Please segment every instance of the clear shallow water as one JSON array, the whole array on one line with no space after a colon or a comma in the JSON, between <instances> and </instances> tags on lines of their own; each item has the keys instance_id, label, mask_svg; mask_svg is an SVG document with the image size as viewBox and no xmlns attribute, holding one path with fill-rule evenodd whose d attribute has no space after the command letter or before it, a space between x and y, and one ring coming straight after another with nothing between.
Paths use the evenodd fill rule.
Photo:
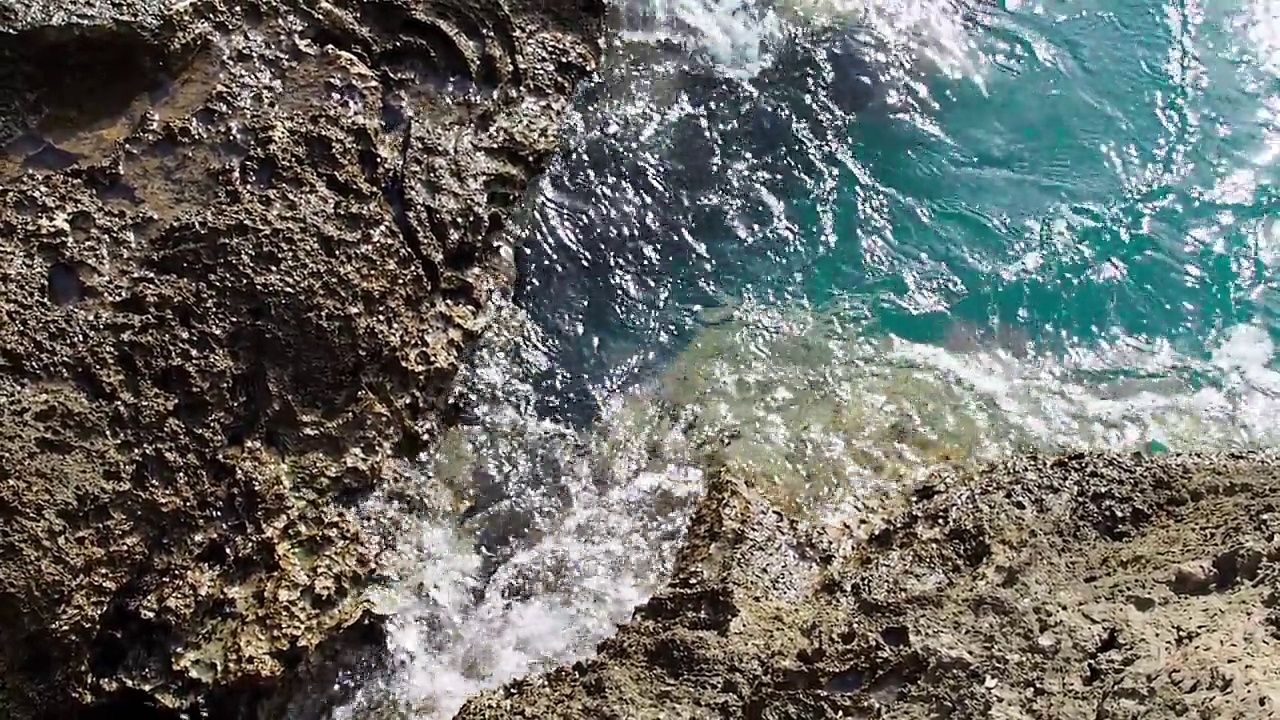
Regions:
<instances>
[{"instance_id":1,"label":"clear shallow water","mask_svg":"<svg viewBox=\"0 0 1280 720\"><path fill-rule=\"evenodd\" d=\"M733 429L732 455L778 481L779 500L836 522L856 514L859 490L919 473L939 462L975 462L1028 448L1275 445L1280 383L1274 362L1280 307L1273 268L1280 259L1280 2L1024 2L960 10L945 2L791 0L770 9L699 0L646 4L630 0L619 41L597 83L584 88L561 154L518 224L526 277L458 390L473 418L405 481L412 504L385 499L370 516L400 523L395 585L385 598L403 671L367 691L419 717L448 717L469 694L554 662L583 656L661 582L700 487L700 446Z\"/></svg>"}]
</instances>

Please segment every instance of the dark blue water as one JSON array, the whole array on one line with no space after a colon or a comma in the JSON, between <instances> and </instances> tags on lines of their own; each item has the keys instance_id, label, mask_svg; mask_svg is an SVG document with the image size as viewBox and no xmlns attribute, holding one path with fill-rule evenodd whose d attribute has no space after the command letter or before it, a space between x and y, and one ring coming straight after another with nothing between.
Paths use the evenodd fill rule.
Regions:
<instances>
[{"instance_id":1,"label":"dark blue water","mask_svg":"<svg viewBox=\"0 0 1280 720\"><path fill-rule=\"evenodd\" d=\"M1280 91L1267 5L1095 1L973 11L968 19L906 36L892 12L878 23L841 20L826 30L794 20L782 37L763 40L763 68L746 78L712 65L695 40L687 53L625 47L579 101L584 115L534 212L521 263L526 280L518 296L557 342L553 400L580 420L592 391L614 389L660 365L697 335L699 308L752 297L772 304L855 305L872 321L867 330L944 345L960 325L970 336L1014 338L1030 352L1063 353L1107 339L1166 340L1190 356L1207 357L1226 329L1255 321L1273 335L1280 326L1271 272L1279 201L1273 178ZM731 15L716 22L752 27L752 20ZM950 52L940 63L919 57Z\"/></svg>"}]
</instances>

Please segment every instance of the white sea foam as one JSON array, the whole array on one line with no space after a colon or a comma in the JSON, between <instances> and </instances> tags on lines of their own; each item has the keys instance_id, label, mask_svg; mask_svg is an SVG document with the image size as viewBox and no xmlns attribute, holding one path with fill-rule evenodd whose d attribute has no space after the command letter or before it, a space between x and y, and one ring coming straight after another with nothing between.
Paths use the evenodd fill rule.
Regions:
<instances>
[{"instance_id":1,"label":"white sea foam","mask_svg":"<svg viewBox=\"0 0 1280 720\"><path fill-rule=\"evenodd\" d=\"M403 668L383 683L365 688L365 700L398 705L412 718L449 718L469 695L554 663L582 657L662 583L681 540L688 514L701 489L698 442L728 426L739 432L740 457L760 460L763 471L799 479L816 511L834 520L848 513L857 487L922 471L939 461L979 462L1030 448L1146 449L1153 440L1177 450L1277 444L1280 383L1274 343L1263 328L1247 324L1231 327L1212 340L1210 358L1185 356L1167 342L1120 336L1062 353L1026 348L1014 336L941 347L876 335L844 314L744 304L726 321L707 330L656 379L611 395L607 420L586 435L535 418L530 375L546 362L536 331L508 308L459 387L474 409L475 421L451 435L440 455L406 477L404 492L374 499L369 515L399 528L390 574L397 579L381 602L390 615L391 644ZM916 48L945 73L981 80L971 39L957 15L938 12L939 2L793 0L767 7L712 0L663 0L632 15L648 19L624 30L628 42L676 41L709 54L724 74L750 74L769 61L769 45L791 22L858 22ZM651 85L637 85L609 112L622 124L654 101ZM1276 222L1258 223L1258 251L1270 268L1280 246ZM650 136L661 136L662 124L649 113ZM1030 255L1011 272L1034 272ZM338 716L361 717L359 702ZM457 513L468 506L481 509L461 521Z\"/></svg>"},{"instance_id":2,"label":"white sea foam","mask_svg":"<svg viewBox=\"0 0 1280 720\"><path fill-rule=\"evenodd\" d=\"M1166 344L1121 339L1059 359L990 345L963 352L898 340L862 338L837 315L743 307L737 319L703 335L662 380L613 398L610 420L586 438L523 416L517 409L488 406L489 417L453 447L455 468L441 460L419 479L433 493L481 466L496 474L507 495L487 516L494 526L526 536L487 580L476 528L441 515L405 523L399 553L401 579L392 598L392 645L405 667L386 689L417 718L447 718L473 693L552 664L585 656L657 588L668 571L701 484L694 438L674 429L679 423L655 421L654 407L696 410L699 433L730 425L739 433L743 459L789 457L790 467L762 464L763 471L823 484L812 509L836 523L856 507L860 494L880 480L924 471L942 461L976 462L1031 448L1094 448L1142 450L1153 440L1177 450L1275 445L1280 438L1280 375L1274 367L1276 349L1266 333L1254 326L1240 325L1223 334L1208 361L1182 357ZM512 369L489 367L472 374L519 379ZM835 407L843 407L840 423L831 421ZM461 474L455 461L470 452ZM548 446L561 462L546 462Z\"/></svg>"}]
</instances>

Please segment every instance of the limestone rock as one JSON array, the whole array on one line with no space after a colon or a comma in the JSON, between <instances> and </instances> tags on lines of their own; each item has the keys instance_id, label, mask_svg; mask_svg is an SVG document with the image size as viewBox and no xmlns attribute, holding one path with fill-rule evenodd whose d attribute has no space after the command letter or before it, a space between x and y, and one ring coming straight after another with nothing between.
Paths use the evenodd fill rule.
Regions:
<instances>
[{"instance_id":1,"label":"limestone rock","mask_svg":"<svg viewBox=\"0 0 1280 720\"><path fill-rule=\"evenodd\" d=\"M365 619L377 548L356 512L357 502L391 472L391 461L427 449L453 417L445 395L493 293L510 282L509 250L501 233L508 211L557 145L559 120L576 85L597 62L604 9L596 2L350 0L233 2L210 0L0 0L0 270L0 717L28 717L134 693L173 707L186 707L218 689L264 687L294 670L316 648Z\"/></svg>"},{"instance_id":2,"label":"limestone rock","mask_svg":"<svg viewBox=\"0 0 1280 720\"><path fill-rule=\"evenodd\" d=\"M934 474L903 495L888 496L879 516L838 532L811 528L774 508L749 474L724 464L710 481L669 587L637 610L633 619L599 647L599 656L474 697L457 720L500 718L889 718L1270 718L1280 712L1280 524L1280 456L1270 453L1135 455L1084 454L1027 456L972 471L948 470Z\"/></svg>"}]
</instances>

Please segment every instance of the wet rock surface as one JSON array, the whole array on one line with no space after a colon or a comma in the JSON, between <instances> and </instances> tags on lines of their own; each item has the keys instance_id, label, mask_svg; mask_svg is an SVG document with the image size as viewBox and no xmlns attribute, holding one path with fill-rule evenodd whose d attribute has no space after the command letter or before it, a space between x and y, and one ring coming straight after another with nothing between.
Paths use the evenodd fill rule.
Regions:
<instances>
[{"instance_id":1,"label":"wet rock surface","mask_svg":"<svg viewBox=\"0 0 1280 720\"><path fill-rule=\"evenodd\" d=\"M455 418L445 394L479 329L488 299L511 282L511 253L501 232L509 210L557 145L560 115L598 56L604 7L592 2L222 2L149 0L41 3L0 0L0 357L0 717L66 716L70 708L122 698L184 708L219 693L268 688L281 676L301 677L314 650L349 635L369 639L366 588L375 577L378 546L358 517L358 501L394 471L392 461L427 449Z\"/></svg>"},{"instance_id":2,"label":"wet rock surface","mask_svg":"<svg viewBox=\"0 0 1280 720\"><path fill-rule=\"evenodd\" d=\"M668 588L637 609L632 621L599 646L597 657L519 681L472 699L457 716L461 720L497 718L909 718L936 717L1068 718L1275 717L1280 674L1280 535L1280 457L1273 453L1229 454L1100 454L1032 455L972 470L942 470L874 504L858 525L817 528L778 510L763 481L730 460L711 474Z\"/></svg>"}]
</instances>

